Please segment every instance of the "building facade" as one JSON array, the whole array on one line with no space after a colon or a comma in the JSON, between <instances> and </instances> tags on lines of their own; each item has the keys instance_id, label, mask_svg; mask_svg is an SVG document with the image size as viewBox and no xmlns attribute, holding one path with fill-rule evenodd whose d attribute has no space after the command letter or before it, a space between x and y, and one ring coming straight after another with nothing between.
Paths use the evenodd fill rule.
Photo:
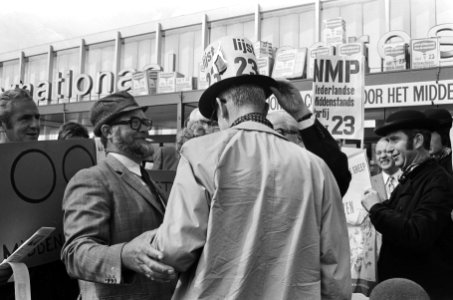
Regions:
<instances>
[{"instance_id":1,"label":"building facade","mask_svg":"<svg viewBox=\"0 0 453 300\"><path fill-rule=\"evenodd\" d=\"M243 5L161 20L41 46L0 54L0 87L7 89L13 86L23 84L30 88L42 114L42 139L55 138L57 128L65 121L76 121L90 127L88 113L93 101L114 91L127 89L130 85L131 73L160 65L166 73L175 71L188 76L199 77L202 50L211 42L225 35L245 36L251 40L271 42L274 49L284 46L309 47L322 40L322 25L324 20L340 17L345 20L347 37L369 36L369 73L366 77L366 105L367 137L373 139L372 129L391 112L402 107L413 106L418 109L423 109L432 104L440 104L453 111L453 68L448 66L428 69L382 72L382 64L378 49L379 40L387 32L396 30L405 31L412 39L428 37L428 30L438 24L453 24L453 2L446 0L301 0L297 6L286 6L284 1L270 5ZM154 122L153 134L158 142L174 142L174 134L197 103L201 90L163 94L137 97L140 105L153 107L146 112ZM299 79L294 81L301 91L308 92L311 88L311 79Z\"/></svg>"}]
</instances>

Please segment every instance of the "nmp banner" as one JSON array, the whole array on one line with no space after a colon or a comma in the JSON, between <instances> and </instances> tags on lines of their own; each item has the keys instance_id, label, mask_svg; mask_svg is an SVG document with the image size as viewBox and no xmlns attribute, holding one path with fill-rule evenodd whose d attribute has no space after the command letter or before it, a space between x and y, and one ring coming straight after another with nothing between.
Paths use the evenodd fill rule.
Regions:
<instances>
[{"instance_id":1,"label":"nmp banner","mask_svg":"<svg viewBox=\"0 0 453 300\"><path fill-rule=\"evenodd\" d=\"M319 120L336 139L363 140L364 132L364 83L365 79L364 68L364 57L361 55L344 57L334 56L320 56L315 60L313 90L313 96L314 112Z\"/></svg>"}]
</instances>

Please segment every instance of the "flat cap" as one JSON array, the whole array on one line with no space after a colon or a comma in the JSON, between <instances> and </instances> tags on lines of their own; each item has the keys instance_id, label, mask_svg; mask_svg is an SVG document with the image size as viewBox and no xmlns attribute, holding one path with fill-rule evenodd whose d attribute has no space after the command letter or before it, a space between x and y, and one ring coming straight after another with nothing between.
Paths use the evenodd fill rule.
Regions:
<instances>
[{"instance_id":1,"label":"flat cap","mask_svg":"<svg viewBox=\"0 0 453 300\"><path fill-rule=\"evenodd\" d=\"M91 122L94 127L93 131L94 131L95 136L101 136L101 132L100 129L103 124L107 124L111 121L115 119L122 114L131 111L139 109L146 110L146 108L139 106L132 95L124 91L120 92L114 93L105 97L100 99L94 103L91 109L91 113L90 118Z\"/></svg>"}]
</instances>

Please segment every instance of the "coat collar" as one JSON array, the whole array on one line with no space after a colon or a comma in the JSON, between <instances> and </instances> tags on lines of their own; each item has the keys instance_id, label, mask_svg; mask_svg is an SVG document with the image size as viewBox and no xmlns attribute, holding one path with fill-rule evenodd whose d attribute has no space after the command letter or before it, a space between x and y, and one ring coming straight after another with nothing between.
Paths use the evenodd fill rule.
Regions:
<instances>
[{"instance_id":1,"label":"coat collar","mask_svg":"<svg viewBox=\"0 0 453 300\"><path fill-rule=\"evenodd\" d=\"M109 167L113 169L115 173L119 175L121 180L122 180L128 185L135 190L148 202L158 211L163 215L165 213L162 208L162 206L159 201L151 192L149 188L144 183L140 177L130 171L119 161L115 157L111 156L107 156L107 157L104 161Z\"/></svg>"},{"instance_id":2,"label":"coat collar","mask_svg":"<svg viewBox=\"0 0 453 300\"><path fill-rule=\"evenodd\" d=\"M235 129L239 129L253 131L261 131L273 134L286 140L288 140L286 138L277 132L273 129L263 124L257 122L249 121L245 121L231 128Z\"/></svg>"}]
</instances>

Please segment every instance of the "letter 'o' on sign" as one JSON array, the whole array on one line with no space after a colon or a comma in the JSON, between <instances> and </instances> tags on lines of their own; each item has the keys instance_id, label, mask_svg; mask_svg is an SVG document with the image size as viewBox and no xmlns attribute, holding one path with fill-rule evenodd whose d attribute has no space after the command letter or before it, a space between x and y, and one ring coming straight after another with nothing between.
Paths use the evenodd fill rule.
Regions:
<instances>
[{"instance_id":1,"label":"letter 'o' on sign","mask_svg":"<svg viewBox=\"0 0 453 300\"><path fill-rule=\"evenodd\" d=\"M65 152L62 165L63 170L63 176L66 182L67 182L71 179L73 175L83 168L87 168L93 166L95 163L94 159L88 150L81 146L76 145L70 148Z\"/></svg>"},{"instance_id":2,"label":"letter 'o' on sign","mask_svg":"<svg viewBox=\"0 0 453 300\"><path fill-rule=\"evenodd\" d=\"M31 149L23 152L14 160L11 170L11 180L12 186L16 194L23 200L30 203L39 203L45 201L54 191L56 183L56 173L55 166L50 157L43 151L35 149Z\"/></svg>"}]
</instances>

